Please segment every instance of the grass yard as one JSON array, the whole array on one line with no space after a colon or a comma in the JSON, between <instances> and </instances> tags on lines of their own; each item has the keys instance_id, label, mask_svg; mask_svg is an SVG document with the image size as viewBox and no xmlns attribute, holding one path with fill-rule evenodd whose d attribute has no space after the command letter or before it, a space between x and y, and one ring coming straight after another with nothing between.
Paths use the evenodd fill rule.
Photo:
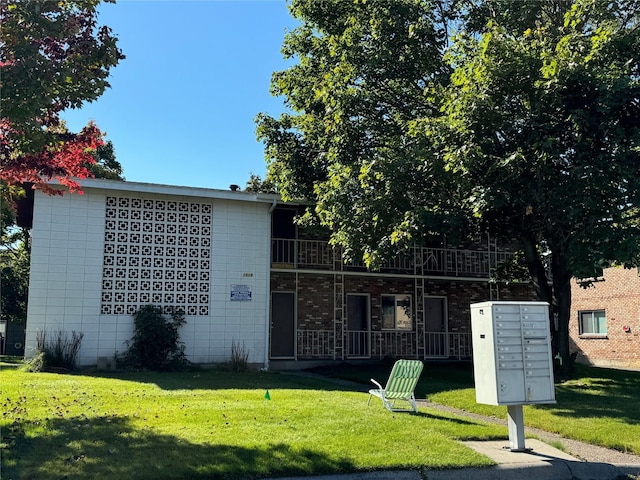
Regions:
<instances>
[{"instance_id":1,"label":"grass yard","mask_svg":"<svg viewBox=\"0 0 640 480\"><path fill-rule=\"evenodd\" d=\"M253 373L235 374L218 370L202 370L183 373L128 373L69 375L21 372L13 365L1 365L0 382L3 415L0 421L2 478L17 480L36 479L210 479L214 478L237 479L390 469L446 468L490 465L490 460L461 445L455 440L506 438L505 428L448 416L437 411L421 410L418 415L388 413L377 398L367 408L367 394L338 387L335 383L322 379L278 373ZM268 388L271 400L264 399Z\"/></svg>"},{"instance_id":2,"label":"grass yard","mask_svg":"<svg viewBox=\"0 0 640 480\"><path fill-rule=\"evenodd\" d=\"M535 427L567 437L606 447L640 455L640 372L596 368L578 365L575 379L556 385L556 404L524 406L525 426ZM506 408L479 404L475 400L472 364L426 364L416 390L416 397L421 398L472 412L506 419ZM386 366L373 371L364 371L357 367L345 367L327 370L322 373L366 383L373 374L377 380L385 379L390 367Z\"/></svg>"}]
</instances>

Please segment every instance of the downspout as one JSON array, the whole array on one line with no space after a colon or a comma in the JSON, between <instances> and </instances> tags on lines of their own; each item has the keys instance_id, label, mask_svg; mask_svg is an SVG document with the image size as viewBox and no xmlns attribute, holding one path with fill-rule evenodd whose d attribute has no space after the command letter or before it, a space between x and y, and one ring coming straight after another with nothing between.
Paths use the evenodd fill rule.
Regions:
<instances>
[{"instance_id":1,"label":"downspout","mask_svg":"<svg viewBox=\"0 0 640 480\"><path fill-rule=\"evenodd\" d=\"M271 229L272 221L271 223L272 214L277 204L277 200L274 199L268 211L268 217L269 221L268 223L267 248L266 263L267 261L266 270L266 287L265 316L265 336L264 365L263 370L268 371L270 367L269 362L270 327L270 303L271 298L270 283L271 257Z\"/></svg>"}]
</instances>

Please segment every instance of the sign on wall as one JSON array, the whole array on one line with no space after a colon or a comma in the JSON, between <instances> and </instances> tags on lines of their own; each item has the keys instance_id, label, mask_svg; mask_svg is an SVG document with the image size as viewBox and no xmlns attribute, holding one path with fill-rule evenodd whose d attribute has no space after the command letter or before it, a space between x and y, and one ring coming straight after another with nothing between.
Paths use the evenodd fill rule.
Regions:
<instances>
[{"instance_id":1,"label":"sign on wall","mask_svg":"<svg viewBox=\"0 0 640 480\"><path fill-rule=\"evenodd\" d=\"M252 299L251 285L231 284L230 299L232 301L251 301Z\"/></svg>"}]
</instances>

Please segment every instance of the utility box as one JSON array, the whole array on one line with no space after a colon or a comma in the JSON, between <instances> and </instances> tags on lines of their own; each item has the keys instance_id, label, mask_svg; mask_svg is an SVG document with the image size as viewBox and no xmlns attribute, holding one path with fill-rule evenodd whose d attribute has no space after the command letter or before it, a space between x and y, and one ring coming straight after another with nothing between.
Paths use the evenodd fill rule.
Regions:
<instances>
[{"instance_id":1,"label":"utility box","mask_svg":"<svg viewBox=\"0 0 640 480\"><path fill-rule=\"evenodd\" d=\"M476 402L491 405L513 405L555 403L553 365L550 336L549 304L545 302L516 302L497 301L471 304L471 315L473 356L476 392Z\"/></svg>"}]
</instances>

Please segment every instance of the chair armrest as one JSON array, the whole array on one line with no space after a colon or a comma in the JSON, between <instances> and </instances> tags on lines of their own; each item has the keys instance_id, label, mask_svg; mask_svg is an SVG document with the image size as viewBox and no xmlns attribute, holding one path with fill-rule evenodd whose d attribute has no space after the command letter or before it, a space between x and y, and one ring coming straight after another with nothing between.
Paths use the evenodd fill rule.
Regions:
<instances>
[{"instance_id":1,"label":"chair armrest","mask_svg":"<svg viewBox=\"0 0 640 480\"><path fill-rule=\"evenodd\" d=\"M378 386L379 389L383 390L383 388L381 384L375 380L374 379L370 379L372 383L373 382L376 386Z\"/></svg>"}]
</instances>

